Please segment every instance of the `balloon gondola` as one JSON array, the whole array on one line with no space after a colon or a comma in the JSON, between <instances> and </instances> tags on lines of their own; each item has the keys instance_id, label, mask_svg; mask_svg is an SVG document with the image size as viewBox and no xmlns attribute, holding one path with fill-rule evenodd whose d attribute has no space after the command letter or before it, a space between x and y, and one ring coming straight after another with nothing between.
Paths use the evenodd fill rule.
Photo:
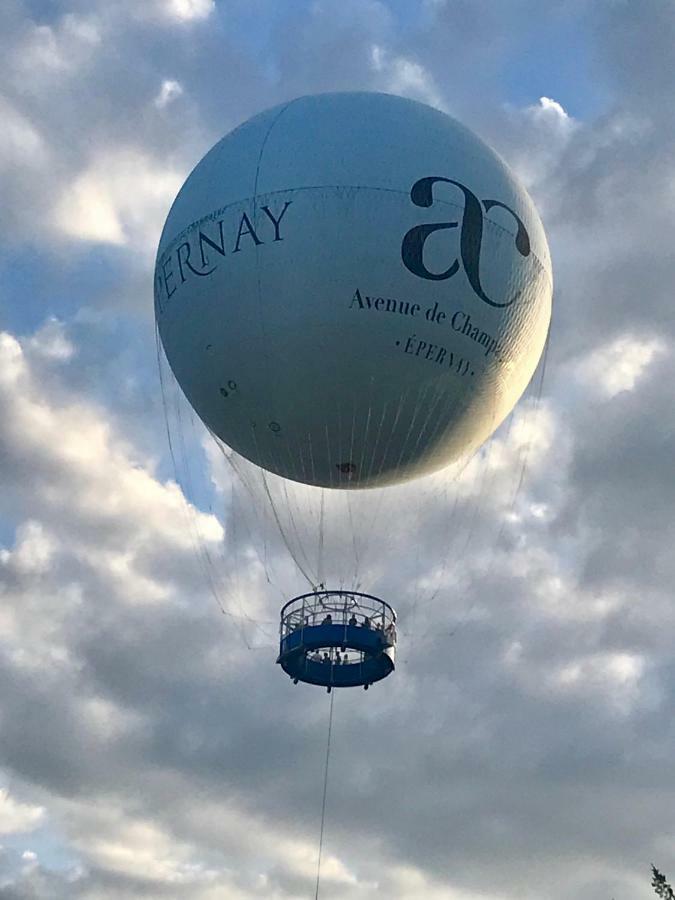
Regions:
<instances>
[{"instance_id":1,"label":"balloon gondola","mask_svg":"<svg viewBox=\"0 0 675 900\"><path fill-rule=\"evenodd\" d=\"M344 590L321 590L300 595L288 602L281 610L279 655L277 661L295 684L299 681L328 688L362 686L366 689L372 684L388 676L395 668L396 628L396 614L390 605L373 595Z\"/></svg>"}]
</instances>

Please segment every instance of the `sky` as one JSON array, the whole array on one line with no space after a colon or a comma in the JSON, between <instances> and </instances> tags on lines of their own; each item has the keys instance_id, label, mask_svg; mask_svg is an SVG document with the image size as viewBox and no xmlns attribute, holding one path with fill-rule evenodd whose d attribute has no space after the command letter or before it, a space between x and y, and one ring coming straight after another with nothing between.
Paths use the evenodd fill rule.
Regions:
<instances>
[{"instance_id":1,"label":"sky","mask_svg":"<svg viewBox=\"0 0 675 900\"><path fill-rule=\"evenodd\" d=\"M303 94L340 90L382 90L424 101L460 119L502 154L534 198L548 233L556 282L548 359L512 418L462 472L395 493L359 518L364 583L397 600L401 629L398 670L370 691L340 691L335 698L320 897L344 900L648 900L651 864L675 874L675 614L674 343L672 234L675 223L675 4L670 0L509 0L2 0L0 15L0 900L290 899L314 897L329 706L324 691L290 683L274 664L277 609L304 586L266 514L234 477L170 383L160 386L152 300L154 254L167 210L187 174L217 139L256 112ZM344 539L337 509L334 539Z\"/></svg>"}]
</instances>

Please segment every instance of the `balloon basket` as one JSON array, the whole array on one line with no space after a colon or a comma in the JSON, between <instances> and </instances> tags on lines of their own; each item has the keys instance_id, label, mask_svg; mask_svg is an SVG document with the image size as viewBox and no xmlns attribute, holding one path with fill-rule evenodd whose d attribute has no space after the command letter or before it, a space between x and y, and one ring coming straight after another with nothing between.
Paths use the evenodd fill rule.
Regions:
<instances>
[{"instance_id":1,"label":"balloon basket","mask_svg":"<svg viewBox=\"0 0 675 900\"><path fill-rule=\"evenodd\" d=\"M395 669L396 627L396 615L394 609L384 601L371 595L348 590L319 590L293 598L283 606L280 616L280 648L277 662L295 683L302 682L326 687L330 693L332 687L367 687L388 676Z\"/></svg>"}]
</instances>

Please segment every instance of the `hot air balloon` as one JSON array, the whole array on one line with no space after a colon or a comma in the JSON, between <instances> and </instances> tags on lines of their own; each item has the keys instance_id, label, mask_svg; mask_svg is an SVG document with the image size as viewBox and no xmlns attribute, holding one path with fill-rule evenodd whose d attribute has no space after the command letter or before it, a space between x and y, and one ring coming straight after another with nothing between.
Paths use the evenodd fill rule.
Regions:
<instances>
[{"instance_id":1,"label":"hot air balloon","mask_svg":"<svg viewBox=\"0 0 675 900\"><path fill-rule=\"evenodd\" d=\"M531 378L544 348L551 314L552 274L546 235L531 198L494 151L450 116L423 104L385 93L342 93L302 97L255 116L218 141L190 174L169 212L159 245L155 273L155 317L165 355L186 398L213 435L253 464L284 479L319 488L351 491L398 484L436 471L472 454L495 430L516 404ZM393 670L396 638L394 609L373 595L318 586L293 600L282 611L279 663L292 678L328 686L369 685Z\"/></svg>"}]
</instances>

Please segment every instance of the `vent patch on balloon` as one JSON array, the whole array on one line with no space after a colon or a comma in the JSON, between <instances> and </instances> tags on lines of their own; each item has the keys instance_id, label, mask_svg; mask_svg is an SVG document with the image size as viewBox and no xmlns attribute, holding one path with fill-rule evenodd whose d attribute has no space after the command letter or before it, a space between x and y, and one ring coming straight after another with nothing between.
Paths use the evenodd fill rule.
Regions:
<instances>
[{"instance_id":1,"label":"vent patch on balloon","mask_svg":"<svg viewBox=\"0 0 675 900\"><path fill-rule=\"evenodd\" d=\"M336 464L336 466L340 474L347 476L349 478L356 474L357 468L355 464L351 461L347 461Z\"/></svg>"}]
</instances>

